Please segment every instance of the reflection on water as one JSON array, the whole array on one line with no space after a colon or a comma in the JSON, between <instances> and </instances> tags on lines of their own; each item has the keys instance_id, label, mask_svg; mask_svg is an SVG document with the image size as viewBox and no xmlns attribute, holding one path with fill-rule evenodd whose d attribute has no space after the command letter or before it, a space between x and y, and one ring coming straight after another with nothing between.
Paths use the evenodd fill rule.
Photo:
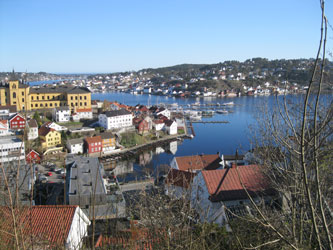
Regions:
<instances>
[{"instance_id":1,"label":"reflection on water","mask_svg":"<svg viewBox=\"0 0 333 250\"><path fill-rule=\"evenodd\" d=\"M129 159L118 161L109 162L104 164L104 168L109 171L115 174L120 182L124 182L135 181L153 177L156 175L156 164L159 160L156 160L160 154L166 153L172 156L176 154L178 147L182 142L181 140L177 140L166 144L162 146L156 147L155 149L142 152L134 157Z\"/></svg>"}]
</instances>

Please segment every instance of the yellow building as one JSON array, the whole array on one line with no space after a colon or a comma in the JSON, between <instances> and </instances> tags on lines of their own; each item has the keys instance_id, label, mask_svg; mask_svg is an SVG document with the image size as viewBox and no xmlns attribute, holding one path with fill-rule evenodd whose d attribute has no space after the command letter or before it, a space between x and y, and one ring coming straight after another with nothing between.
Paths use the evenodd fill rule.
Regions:
<instances>
[{"instance_id":1,"label":"yellow building","mask_svg":"<svg viewBox=\"0 0 333 250\"><path fill-rule=\"evenodd\" d=\"M39 130L39 136L43 150L50 148L55 147L60 144L61 144L61 133L51 128L49 128L42 126Z\"/></svg>"},{"instance_id":2,"label":"yellow building","mask_svg":"<svg viewBox=\"0 0 333 250\"><path fill-rule=\"evenodd\" d=\"M69 86L45 87L30 87L29 85L20 83L16 77L14 73L11 76L7 85L0 87L0 106L11 105L16 105L18 111L27 110L49 109L52 108L66 106L70 107L72 110L81 109L91 109L91 92L87 88L81 87Z\"/></svg>"},{"instance_id":3,"label":"yellow building","mask_svg":"<svg viewBox=\"0 0 333 250\"><path fill-rule=\"evenodd\" d=\"M116 145L116 141L115 137L112 133L108 132L107 132L100 134L100 135L102 139L103 152L106 153L110 152L115 149Z\"/></svg>"}]
</instances>

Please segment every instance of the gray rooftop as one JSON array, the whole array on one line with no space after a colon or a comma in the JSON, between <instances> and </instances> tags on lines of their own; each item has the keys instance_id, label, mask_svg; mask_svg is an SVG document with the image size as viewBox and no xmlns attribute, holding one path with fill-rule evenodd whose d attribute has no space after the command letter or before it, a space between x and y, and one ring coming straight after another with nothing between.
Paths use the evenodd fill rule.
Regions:
<instances>
[{"instance_id":1,"label":"gray rooftop","mask_svg":"<svg viewBox=\"0 0 333 250\"><path fill-rule=\"evenodd\" d=\"M132 113L125 109L121 109L119 110L107 111L103 113L108 117L112 117L124 115L128 115Z\"/></svg>"},{"instance_id":2,"label":"gray rooftop","mask_svg":"<svg viewBox=\"0 0 333 250\"><path fill-rule=\"evenodd\" d=\"M33 171L31 176L31 170L33 170L35 166L33 165L26 165L21 163L20 167L18 169L18 164L16 163L14 164L3 164L5 175L7 178L9 188L11 191L11 195L13 200L16 204L16 187L18 187L18 200L21 205L30 205L31 189L35 179L35 171ZM3 172L1 170L0 175L0 187L1 185L0 198L1 196L0 203L2 205L9 205L9 194L6 187L5 188ZM19 179L17 184L16 179L18 175ZM34 202L32 200L33 204L34 206ZM19 169L19 173L17 170Z\"/></svg>"},{"instance_id":3,"label":"gray rooftop","mask_svg":"<svg viewBox=\"0 0 333 250\"><path fill-rule=\"evenodd\" d=\"M71 139L67 141L70 145L81 144L82 143L83 145L83 139L81 138L77 138L75 139Z\"/></svg>"},{"instance_id":4,"label":"gray rooftop","mask_svg":"<svg viewBox=\"0 0 333 250\"><path fill-rule=\"evenodd\" d=\"M68 191L69 204L71 205L88 206L92 204L93 197L95 197L95 205L106 204L106 199L107 191L104 184L103 176L105 175L103 165L99 163L98 158L88 157L84 157L73 157L73 162L69 164L69 174L66 180L69 186Z\"/></svg>"},{"instance_id":5,"label":"gray rooftop","mask_svg":"<svg viewBox=\"0 0 333 250\"><path fill-rule=\"evenodd\" d=\"M65 107L56 107L56 111L69 111L70 110L68 106L63 106Z\"/></svg>"},{"instance_id":6,"label":"gray rooftop","mask_svg":"<svg viewBox=\"0 0 333 250\"><path fill-rule=\"evenodd\" d=\"M63 86L57 87L53 86L48 88L43 87L33 88L30 89L30 93L60 93L77 94L81 94L90 93L89 89L88 89L84 87L65 86Z\"/></svg>"}]
</instances>

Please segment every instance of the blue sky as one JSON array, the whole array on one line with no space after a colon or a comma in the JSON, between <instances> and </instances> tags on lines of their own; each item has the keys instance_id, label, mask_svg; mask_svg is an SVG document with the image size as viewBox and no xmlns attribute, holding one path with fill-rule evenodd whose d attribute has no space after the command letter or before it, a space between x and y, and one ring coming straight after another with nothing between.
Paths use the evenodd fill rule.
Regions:
<instances>
[{"instance_id":1,"label":"blue sky","mask_svg":"<svg viewBox=\"0 0 333 250\"><path fill-rule=\"evenodd\" d=\"M42 0L0 0L0 72L12 70L34 72L44 71L49 72L108 72L138 70L143 68L169 66L184 63L215 63L227 60L244 60L255 57L263 57L271 59L290 58L309 58L315 56L319 40L320 26L320 11L319 0L281 0L277 1L261 0L149 0L120 0L58 0L54 1ZM329 19L333 11L333 1L326 1L326 13ZM332 36L328 44L332 44Z\"/></svg>"}]
</instances>

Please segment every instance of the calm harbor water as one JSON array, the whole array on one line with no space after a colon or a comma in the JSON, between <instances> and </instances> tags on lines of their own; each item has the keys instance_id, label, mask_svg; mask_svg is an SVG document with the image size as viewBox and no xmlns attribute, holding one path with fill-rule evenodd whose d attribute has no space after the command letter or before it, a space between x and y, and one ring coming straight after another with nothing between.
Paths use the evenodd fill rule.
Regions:
<instances>
[{"instance_id":1,"label":"calm harbor water","mask_svg":"<svg viewBox=\"0 0 333 250\"><path fill-rule=\"evenodd\" d=\"M256 116L260 114L260 108L267 103L270 107L274 101L275 96L257 96L259 97L247 96L232 98L179 98L163 96L147 95L134 95L127 93L115 93L92 94L92 99L115 101L129 105L143 104L144 105L153 105L162 103L169 104L176 103L179 105L189 105L197 102L204 103L220 103L220 104L233 101L235 105L225 109L232 111L227 114L216 114L212 117L208 118L202 118L202 121L227 121L230 123L224 124L208 124L194 123L193 125L196 136L192 139L187 139L181 142L175 142L162 148L158 148L140 155L128 162L120 164L123 171L129 173L121 175L127 180L131 180L140 176L146 175L146 173L153 173L158 165L169 164L174 156L180 156L202 154L215 154L219 152L223 154L234 154L237 150L241 153L248 151L251 147L252 136L250 127L255 127L256 123Z\"/></svg>"}]
</instances>

